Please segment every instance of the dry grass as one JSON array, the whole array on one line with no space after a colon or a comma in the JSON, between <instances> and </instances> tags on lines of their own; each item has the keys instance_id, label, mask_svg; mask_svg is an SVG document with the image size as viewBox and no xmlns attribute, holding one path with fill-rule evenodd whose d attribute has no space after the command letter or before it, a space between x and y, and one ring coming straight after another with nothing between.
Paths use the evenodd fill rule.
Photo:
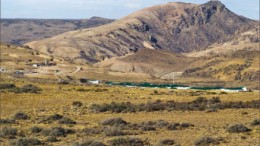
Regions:
<instances>
[{"instance_id":1,"label":"dry grass","mask_svg":"<svg viewBox=\"0 0 260 146\"><path fill-rule=\"evenodd\" d=\"M48 143L47 140L49 138L40 133L31 133L31 128L36 126L46 130L55 127L63 127L66 129L71 129L76 131L76 133L67 134L67 137L56 137L59 141L52 144L57 145L73 144L77 141L80 142L94 139L108 144L110 140L115 137L105 136L105 132L98 132L97 134L87 135L80 132L85 128L94 128L104 129L100 122L110 118L121 118L131 124L140 123L148 121L156 121L161 119L171 123L192 123L194 127L181 130L176 130L170 131L166 129L156 129L156 131L125 130L121 131L134 137L140 138L145 141L149 141L152 145L159 142L163 139L174 139L177 144L186 145L193 145L195 141L202 137L206 136L222 138L229 143L221 143L221 145L256 145L259 137L259 127L250 125L252 121L258 118L259 112L257 109L233 109L219 110L218 112L208 113L204 111L166 111L152 112L122 113L118 114L106 113L92 113L89 109L90 105L97 103L109 103L113 101L119 102L144 103L151 101L155 101L159 99L163 101L173 100L179 102L187 102L196 99L199 95L193 96L195 91L156 89L161 93L166 93L161 95L151 95L155 89L126 88L122 87L106 86L101 85L95 86L63 85L35 83L33 84L43 90L38 94L32 94L28 93L18 94L7 92L1 93L1 104L2 118L7 119L11 119L16 113L21 112L25 113L31 118L26 120L17 120L15 124L2 124L3 127L8 126L18 129L18 136L15 137L19 139L21 132L27 136L34 137L37 135L37 138L43 142ZM214 91L208 92L196 92L207 99L218 96L222 102L235 101L242 101L244 102L259 99L259 92L236 93L220 94L220 92ZM77 124L61 124L58 122L44 123L40 122L47 117L56 114L60 114L77 122ZM253 130L243 134L229 133L225 130L230 126L237 124L243 124ZM29 83L27 82L4 80L5 83L14 83L19 87ZM75 101L83 103L81 107L72 106ZM10 141L6 138L0 138L3 142L1 143L5 145ZM84 92L77 91L77 89L85 89ZM247 138L245 140L240 137L242 136ZM95 92L99 90L103 92Z\"/></svg>"}]
</instances>

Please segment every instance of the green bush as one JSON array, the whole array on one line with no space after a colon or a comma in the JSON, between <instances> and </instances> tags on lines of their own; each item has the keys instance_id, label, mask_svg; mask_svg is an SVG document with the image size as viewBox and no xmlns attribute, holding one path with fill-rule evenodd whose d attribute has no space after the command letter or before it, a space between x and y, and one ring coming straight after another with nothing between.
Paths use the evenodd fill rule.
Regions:
<instances>
[{"instance_id":1,"label":"green bush","mask_svg":"<svg viewBox=\"0 0 260 146\"><path fill-rule=\"evenodd\" d=\"M120 136L127 135L127 133L123 132L121 128L117 127L113 127L115 126L111 127L107 127L104 131L104 134L107 136Z\"/></svg>"},{"instance_id":2,"label":"green bush","mask_svg":"<svg viewBox=\"0 0 260 146\"><path fill-rule=\"evenodd\" d=\"M174 145L175 143L175 141L171 139L163 139L165 140L161 140L159 143L159 145Z\"/></svg>"},{"instance_id":3,"label":"green bush","mask_svg":"<svg viewBox=\"0 0 260 146\"><path fill-rule=\"evenodd\" d=\"M30 129L32 133L40 133L42 130L42 128L35 126L34 127L30 127L32 128Z\"/></svg>"},{"instance_id":4,"label":"green bush","mask_svg":"<svg viewBox=\"0 0 260 146\"><path fill-rule=\"evenodd\" d=\"M15 122L15 120L11 119L0 119L0 124L14 124Z\"/></svg>"},{"instance_id":5,"label":"green bush","mask_svg":"<svg viewBox=\"0 0 260 146\"><path fill-rule=\"evenodd\" d=\"M59 119L59 124L75 124L77 123L73 120L69 118L66 117L62 118L60 121Z\"/></svg>"},{"instance_id":6,"label":"green bush","mask_svg":"<svg viewBox=\"0 0 260 146\"><path fill-rule=\"evenodd\" d=\"M9 143L13 146L27 146L42 145L43 143L41 141L35 138L20 138L17 140L12 141Z\"/></svg>"},{"instance_id":7,"label":"green bush","mask_svg":"<svg viewBox=\"0 0 260 146\"><path fill-rule=\"evenodd\" d=\"M62 137L65 137L69 134L75 133L75 131L70 129L66 129L61 127L53 127L53 128L42 130L42 134L46 136Z\"/></svg>"},{"instance_id":8,"label":"green bush","mask_svg":"<svg viewBox=\"0 0 260 146\"><path fill-rule=\"evenodd\" d=\"M18 120L27 120L31 118L26 114L21 112L17 113L16 113L13 118L13 119Z\"/></svg>"},{"instance_id":9,"label":"green bush","mask_svg":"<svg viewBox=\"0 0 260 146\"><path fill-rule=\"evenodd\" d=\"M195 146L204 146L215 145L219 145L221 140L219 139L217 139L209 137L205 136L207 137L202 137L196 141L195 142Z\"/></svg>"},{"instance_id":10,"label":"green bush","mask_svg":"<svg viewBox=\"0 0 260 146\"><path fill-rule=\"evenodd\" d=\"M101 122L102 125L117 126L124 126L128 124L128 123L121 118L108 118L110 119L106 119Z\"/></svg>"},{"instance_id":11,"label":"green bush","mask_svg":"<svg viewBox=\"0 0 260 146\"><path fill-rule=\"evenodd\" d=\"M32 93L36 94L40 92L41 91L43 90L33 85L29 84L24 86L20 88L17 87L13 88L12 87L9 91L11 92L18 93Z\"/></svg>"},{"instance_id":12,"label":"green bush","mask_svg":"<svg viewBox=\"0 0 260 146\"><path fill-rule=\"evenodd\" d=\"M116 138L112 140L111 140L108 142L112 145L110 146L142 146L146 145L144 141L138 138L123 138L119 137L121 138Z\"/></svg>"},{"instance_id":13,"label":"green bush","mask_svg":"<svg viewBox=\"0 0 260 146\"><path fill-rule=\"evenodd\" d=\"M0 84L0 90L9 89L11 89L17 87L13 84Z\"/></svg>"},{"instance_id":14,"label":"green bush","mask_svg":"<svg viewBox=\"0 0 260 146\"><path fill-rule=\"evenodd\" d=\"M73 145L75 146L107 146L101 142L91 140L87 140L89 141L86 141L82 143L77 143Z\"/></svg>"},{"instance_id":15,"label":"green bush","mask_svg":"<svg viewBox=\"0 0 260 146\"><path fill-rule=\"evenodd\" d=\"M0 137L5 137L12 138L16 136L17 134L18 133L16 128L5 127L1 129L0 133Z\"/></svg>"},{"instance_id":16,"label":"green bush","mask_svg":"<svg viewBox=\"0 0 260 146\"><path fill-rule=\"evenodd\" d=\"M227 131L231 133L236 133L249 132L252 130L250 129L245 126L241 124L236 124L234 125L233 125L229 127L228 127Z\"/></svg>"},{"instance_id":17,"label":"green bush","mask_svg":"<svg viewBox=\"0 0 260 146\"><path fill-rule=\"evenodd\" d=\"M254 122L251 123L251 125L256 126L260 126L260 119L256 119L252 121Z\"/></svg>"}]
</instances>

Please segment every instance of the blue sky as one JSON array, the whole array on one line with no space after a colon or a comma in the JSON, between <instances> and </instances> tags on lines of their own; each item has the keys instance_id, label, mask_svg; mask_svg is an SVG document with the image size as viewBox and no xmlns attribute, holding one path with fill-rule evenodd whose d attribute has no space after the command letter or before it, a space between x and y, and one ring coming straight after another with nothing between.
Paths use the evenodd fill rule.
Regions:
<instances>
[{"instance_id":1,"label":"blue sky","mask_svg":"<svg viewBox=\"0 0 260 146\"><path fill-rule=\"evenodd\" d=\"M93 16L98 16L108 18L114 18L118 19L140 9L151 6L164 3L171 2L181 1L182 2L196 3L201 4L210 0L1 0L1 17L4 18L53 18L62 19L66 18L70 19L89 18ZM230 10L240 15L242 15L252 19L259 20L259 0L221 0Z\"/></svg>"}]
</instances>

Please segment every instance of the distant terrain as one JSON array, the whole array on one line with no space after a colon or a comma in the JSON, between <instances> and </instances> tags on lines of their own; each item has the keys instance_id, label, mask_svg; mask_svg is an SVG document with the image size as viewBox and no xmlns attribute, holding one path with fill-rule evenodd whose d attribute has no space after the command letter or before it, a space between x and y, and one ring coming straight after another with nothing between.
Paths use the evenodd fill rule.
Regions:
<instances>
[{"instance_id":1,"label":"distant terrain","mask_svg":"<svg viewBox=\"0 0 260 146\"><path fill-rule=\"evenodd\" d=\"M70 19L72 20L52 19L1 19L1 42L14 44L19 45L21 45L28 42L42 39L51 37L68 31L77 30L87 28L94 27L109 23L115 20L110 19L107 19L98 17L93 17L89 19L77 20Z\"/></svg>"}]
</instances>

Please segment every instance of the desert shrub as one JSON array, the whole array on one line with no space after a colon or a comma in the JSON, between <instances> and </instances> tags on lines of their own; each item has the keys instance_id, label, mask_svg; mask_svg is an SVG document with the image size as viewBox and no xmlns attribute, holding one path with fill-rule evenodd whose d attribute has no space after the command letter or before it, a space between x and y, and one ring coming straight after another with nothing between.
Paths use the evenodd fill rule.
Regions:
<instances>
[{"instance_id":1,"label":"desert shrub","mask_svg":"<svg viewBox=\"0 0 260 146\"><path fill-rule=\"evenodd\" d=\"M14 128L5 127L1 129L0 133L0 137L5 137L12 138L16 136L17 134L17 130L18 129Z\"/></svg>"},{"instance_id":2,"label":"desert shrub","mask_svg":"<svg viewBox=\"0 0 260 146\"><path fill-rule=\"evenodd\" d=\"M137 104L135 105L129 102L118 103L112 102L109 104L95 104L91 105L90 110L93 112L109 112L107 111L114 113L127 113L144 111L148 112L161 111L163 110L172 111L176 110L181 111L204 111L209 110L209 112L213 112L220 109L229 109L246 108L250 108L259 109L260 107L260 100L256 100L245 102L221 102L219 98L218 97L214 97L211 99L207 99L203 97L200 97L195 100L191 102L175 102L173 101L163 102L159 100L154 102L149 102L145 104Z\"/></svg>"},{"instance_id":3,"label":"desert shrub","mask_svg":"<svg viewBox=\"0 0 260 146\"><path fill-rule=\"evenodd\" d=\"M49 136L48 138L47 136L46 142L58 142L59 140L58 141L57 137L53 136Z\"/></svg>"},{"instance_id":4,"label":"desert shrub","mask_svg":"<svg viewBox=\"0 0 260 146\"><path fill-rule=\"evenodd\" d=\"M31 127L30 131L33 133L40 133L42 130L42 128L35 126L33 127Z\"/></svg>"},{"instance_id":5,"label":"desert shrub","mask_svg":"<svg viewBox=\"0 0 260 146\"><path fill-rule=\"evenodd\" d=\"M185 128L194 127L194 125L189 123L181 123L180 126L181 128Z\"/></svg>"},{"instance_id":6,"label":"desert shrub","mask_svg":"<svg viewBox=\"0 0 260 146\"><path fill-rule=\"evenodd\" d=\"M144 122L139 125L140 129L144 131L155 131L156 129L156 125L155 127L156 123L157 122L149 121L148 122Z\"/></svg>"},{"instance_id":7,"label":"desert shrub","mask_svg":"<svg viewBox=\"0 0 260 146\"><path fill-rule=\"evenodd\" d=\"M42 145L43 143L39 140L35 138L22 138L18 139L9 143L13 146L29 146L38 145Z\"/></svg>"},{"instance_id":8,"label":"desert shrub","mask_svg":"<svg viewBox=\"0 0 260 146\"><path fill-rule=\"evenodd\" d=\"M62 118L60 121L59 119L59 124L75 124L77 123L73 120L69 118L66 117Z\"/></svg>"},{"instance_id":9,"label":"desert shrub","mask_svg":"<svg viewBox=\"0 0 260 146\"><path fill-rule=\"evenodd\" d=\"M161 140L159 143L159 145L171 145L175 144L175 141L171 139L163 139L165 140Z\"/></svg>"},{"instance_id":10,"label":"desert shrub","mask_svg":"<svg viewBox=\"0 0 260 146\"><path fill-rule=\"evenodd\" d=\"M168 126L169 124L169 122L163 120L159 120L155 122L155 127L158 128L163 128Z\"/></svg>"},{"instance_id":11,"label":"desert shrub","mask_svg":"<svg viewBox=\"0 0 260 146\"><path fill-rule=\"evenodd\" d=\"M234 124L236 125L231 125L233 126L228 127L227 131L231 133L235 133L248 132L252 130L250 129L245 126L241 124Z\"/></svg>"},{"instance_id":12,"label":"desert shrub","mask_svg":"<svg viewBox=\"0 0 260 146\"><path fill-rule=\"evenodd\" d=\"M107 103L103 104L99 105L100 104L95 104L91 105L91 108L90 106L91 111L96 112L105 112L109 111L115 113L120 113L135 112L135 108L134 105L129 102L125 102L119 103L112 102L109 104L105 104Z\"/></svg>"},{"instance_id":13,"label":"desert shrub","mask_svg":"<svg viewBox=\"0 0 260 146\"><path fill-rule=\"evenodd\" d=\"M119 137L121 138L116 138L112 140L111 140L108 142L112 145L110 146L144 146L145 144L146 143L142 140L138 138L125 138Z\"/></svg>"},{"instance_id":14,"label":"desert shrub","mask_svg":"<svg viewBox=\"0 0 260 146\"><path fill-rule=\"evenodd\" d=\"M43 91L41 89L33 85L29 84L24 86L20 88L15 87L17 88L13 88L9 90L10 92L19 93L39 93L39 91Z\"/></svg>"},{"instance_id":15,"label":"desert shrub","mask_svg":"<svg viewBox=\"0 0 260 146\"><path fill-rule=\"evenodd\" d=\"M53 127L53 128L42 130L42 134L46 136L62 137L65 137L69 134L75 133L75 131L70 129L65 129L61 127Z\"/></svg>"},{"instance_id":16,"label":"desert shrub","mask_svg":"<svg viewBox=\"0 0 260 146\"><path fill-rule=\"evenodd\" d=\"M174 124L170 124L167 126L167 130L177 130L177 128L181 125L178 123L172 123Z\"/></svg>"},{"instance_id":17,"label":"desert shrub","mask_svg":"<svg viewBox=\"0 0 260 146\"><path fill-rule=\"evenodd\" d=\"M124 126L128 124L128 123L121 118L108 118L110 119L106 119L101 122L102 125L117 126Z\"/></svg>"},{"instance_id":18,"label":"desert shrub","mask_svg":"<svg viewBox=\"0 0 260 146\"><path fill-rule=\"evenodd\" d=\"M110 90L106 89L102 89L98 88L93 91L95 92L106 92Z\"/></svg>"},{"instance_id":19,"label":"desert shrub","mask_svg":"<svg viewBox=\"0 0 260 146\"><path fill-rule=\"evenodd\" d=\"M74 101L72 104L73 107L81 107L83 105L82 102L78 101Z\"/></svg>"},{"instance_id":20,"label":"desert shrub","mask_svg":"<svg viewBox=\"0 0 260 146\"><path fill-rule=\"evenodd\" d=\"M165 105L159 100L155 101L157 102L148 102L144 107L144 111L150 112L155 111L160 111L165 109Z\"/></svg>"},{"instance_id":21,"label":"desert shrub","mask_svg":"<svg viewBox=\"0 0 260 146\"><path fill-rule=\"evenodd\" d=\"M204 97L199 97L191 102L195 103L207 103L208 100Z\"/></svg>"},{"instance_id":22,"label":"desert shrub","mask_svg":"<svg viewBox=\"0 0 260 146\"><path fill-rule=\"evenodd\" d=\"M174 124L170 124L167 126L167 130L179 130L191 127L194 127L194 125L189 123L172 123Z\"/></svg>"},{"instance_id":23,"label":"desert shrub","mask_svg":"<svg viewBox=\"0 0 260 146\"><path fill-rule=\"evenodd\" d=\"M104 131L104 134L107 136L122 136L128 134L124 132L123 131L121 128L117 127L113 127L115 126L111 127L107 127Z\"/></svg>"},{"instance_id":24,"label":"desert shrub","mask_svg":"<svg viewBox=\"0 0 260 146\"><path fill-rule=\"evenodd\" d=\"M257 126L260 126L260 119L257 119L253 120L254 121L250 124L254 126L255 126L259 125Z\"/></svg>"},{"instance_id":25,"label":"desert shrub","mask_svg":"<svg viewBox=\"0 0 260 146\"><path fill-rule=\"evenodd\" d=\"M213 138L209 137L205 136L207 137L202 137L195 141L195 146L204 146L213 145L217 145L221 142L219 141L221 140Z\"/></svg>"},{"instance_id":26,"label":"desert shrub","mask_svg":"<svg viewBox=\"0 0 260 146\"><path fill-rule=\"evenodd\" d=\"M208 103L213 104L221 103L221 101L219 97L213 97L213 98L208 100Z\"/></svg>"},{"instance_id":27,"label":"desert shrub","mask_svg":"<svg viewBox=\"0 0 260 146\"><path fill-rule=\"evenodd\" d=\"M76 91L81 92L88 92L92 90L89 89L79 88L77 89L76 90Z\"/></svg>"},{"instance_id":28,"label":"desert shrub","mask_svg":"<svg viewBox=\"0 0 260 146\"><path fill-rule=\"evenodd\" d=\"M107 146L101 142L91 140L87 140L89 141L86 141L82 143L77 143L73 145L75 146Z\"/></svg>"},{"instance_id":29,"label":"desert shrub","mask_svg":"<svg viewBox=\"0 0 260 146\"><path fill-rule=\"evenodd\" d=\"M81 131L85 134L88 135L93 135L100 134L104 131L103 130L96 128L85 128Z\"/></svg>"},{"instance_id":30,"label":"desert shrub","mask_svg":"<svg viewBox=\"0 0 260 146\"><path fill-rule=\"evenodd\" d=\"M16 113L13 118L13 119L18 120L27 120L31 118L26 114L21 112Z\"/></svg>"},{"instance_id":31,"label":"desert shrub","mask_svg":"<svg viewBox=\"0 0 260 146\"><path fill-rule=\"evenodd\" d=\"M53 114L55 115L51 115L45 118L42 122L46 122L49 123L63 119L63 116L59 114Z\"/></svg>"},{"instance_id":32,"label":"desert shrub","mask_svg":"<svg viewBox=\"0 0 260 146\"><path fill-rule=\"evenodd\" d=\"M14 124L15 122L15 120L11 119L0 119L0 124Z\"/></svg>"},{"instance_id":33,"label":"desert shrub","mask_svg":"<svg viewBox=\"0 0 260 146\"><path fill-rule=\"evenodd\" d=\"M0 84L0 90L9 89L17 87L13 84Z\"/></svg>"}]
</instances>

